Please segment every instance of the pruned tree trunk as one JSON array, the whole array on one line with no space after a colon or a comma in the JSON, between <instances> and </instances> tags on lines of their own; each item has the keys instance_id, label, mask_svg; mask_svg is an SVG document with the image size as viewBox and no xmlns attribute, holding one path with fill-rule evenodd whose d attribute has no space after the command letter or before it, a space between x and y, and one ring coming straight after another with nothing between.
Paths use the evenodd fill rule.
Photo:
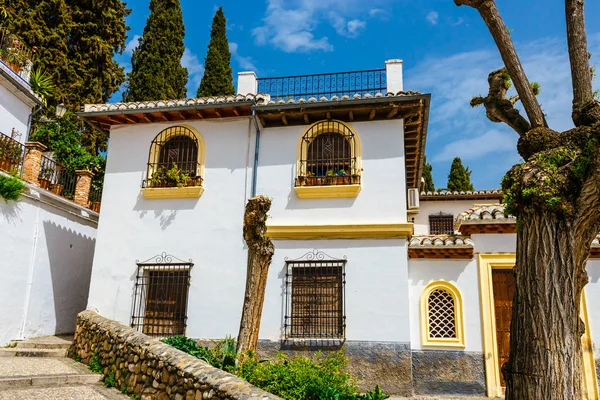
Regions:
<instances>
[{"instance_id":1,"label":"pruned tree trunk","mask_svg":"<svg viewBox=\"0 0 600 400\"><path fill-rule=\"evenodd\" d=\"M501 368L507 383L506 398L518 400L537 399L548 399L557 400L582 398L582 358L581 337L585 330L583 322L580 318L580 304L582 291L587 279L585 269L592 237L582 237L578 235L577 225L567 220L558 220L554 214L537 212L521 216L520 229L517 236L517 264L515 268L516 284L511 329L509 362Z\"/></svg>"},{"instance_id":2,"label":"pruned tree trunk","mask_svg":"<svg viewBox=\"0 0 600 400\"><path fill-rule=\"evenodd\" d=\"M274 253L274 247L272 241L266 235L266 222L271 204L271 200L263 196L258 196L249 199L245 209L244 224L244 239L248 247L248 257L246 283L244 300L237 345L237 353L241 355L249 351L256 351L269 267Z\"/></svg>"}]
</instances>

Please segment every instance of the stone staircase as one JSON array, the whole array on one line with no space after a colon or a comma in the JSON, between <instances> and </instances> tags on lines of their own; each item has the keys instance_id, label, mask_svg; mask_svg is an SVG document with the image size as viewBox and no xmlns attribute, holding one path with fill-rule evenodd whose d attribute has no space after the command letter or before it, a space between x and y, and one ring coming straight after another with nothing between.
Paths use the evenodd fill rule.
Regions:
<instances>
[{"instance_id":1,"label":"stone staircase","mask_svg":"<svg viewBox=\"0 0 600 400\"><path fill-rule=\"evenodd\" d=\"M11 347L0 348L0 400L52 399L121 400L129 398L115 389L107 389L100 383L101 375L93 373L84 365L76 362L66 357L72 338L63 336L59 337L54 336L31 339L13 342Z\"/></svg>"}]
</instances>

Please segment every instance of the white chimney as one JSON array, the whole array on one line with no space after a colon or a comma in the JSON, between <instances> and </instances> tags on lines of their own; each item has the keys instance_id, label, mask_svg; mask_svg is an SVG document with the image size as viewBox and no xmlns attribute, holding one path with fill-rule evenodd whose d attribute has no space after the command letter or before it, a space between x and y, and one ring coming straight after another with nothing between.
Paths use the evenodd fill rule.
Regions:
<instances>
[{"instance_id":1,"label":"white chimney","mask_svg":"<svg viewBox=\"0 0 600 400\"><path fill-rule=\"evenodd\" d=\"M403 61L399 59L394 59L392 60L388 60L385 62L386 68L387 92L396 93L403 90L403 72L402 67Z\"/></svg>"},{"instance_id":2,"label":"white chimney","mask_svg":"<svg viewBox=\"0 0 600 400\"><path fill-rule=\"evenodd\" d=\"M250 94L256 95L258 88L258 80L255 72L250 71L246 72L238 72L238 83L237 94L245 95Z\"/></svg>"}]
</instances>

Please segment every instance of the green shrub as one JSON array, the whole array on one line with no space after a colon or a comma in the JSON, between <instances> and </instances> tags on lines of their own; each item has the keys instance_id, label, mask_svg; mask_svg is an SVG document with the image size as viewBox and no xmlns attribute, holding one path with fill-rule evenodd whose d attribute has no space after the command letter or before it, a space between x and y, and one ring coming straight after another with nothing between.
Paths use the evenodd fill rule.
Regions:
<instances>
[{"instance_id":1,"label":"green shrub","mask_svg":"<svg viewBox=\"0 0 600 400\"><path fill-rule=\"evenodd\" d=\"M88 365L91 371L97 373L103 373L103 368L100 362L98 353L94 353L92 356Z\"/></svg>"},{"instance_id":2,"label":"green shrub","mask_svg":"<svg viewBox=\"0 0 600 400\"><path fill-rule=\"evenodd\" d=\"M104 385L109 388L115 387L116 381L115 374L116 373L112 372L107 376L105 377L104 381Z\"/></svg>"},{"instance_id":3,"label":"green shrub","mask_svg":"<svg viewBox=\"0 0 600 400\"><path fill-rule=\"evenodd\" d=\"M10 200L17 201L25 189L25 186L21 180L17 178L12 176L0 175L0 196L7 202Z\"/></svg>"},{"instance_id":4,"label":"green shrub","mask_svg":"<svg viewBox=\"0 0 600 400\"><path fill-rule=\"evenodd\" d=\"M215 346L211 349L199 345L193 340L189 338L181 336L176 337L170 337L162 340L164 343L187 353L206 362L214 367L230 371L235 368L236 362L236 343L234 338L228 337L222 341L214 342Z\"/></svg>"}]
</instances>

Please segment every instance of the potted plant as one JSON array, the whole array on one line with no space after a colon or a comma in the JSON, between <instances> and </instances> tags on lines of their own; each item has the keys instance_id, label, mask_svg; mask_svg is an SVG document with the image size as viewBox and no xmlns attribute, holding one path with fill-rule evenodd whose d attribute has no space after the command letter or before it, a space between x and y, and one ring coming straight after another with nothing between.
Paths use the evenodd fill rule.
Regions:
<instances>
[{"instance_id":1,"label":"potted plant","mask_svg":"<svg viewBox=\"0 0 600 400\"><path fill-rule=\"evenodd\" d=\"M20 144L18 142L14 142L12 139L6 138L8 139L0 139L0 169L1 169L7 172L12 172L19 164L21 160L22 156L22 152Z\"/></svg>"},{"instance_id":2,"label":"potted plant","mask_svg":"<svg viewBox=\"0 0 600 400\"><path fill-rule=\"evenodd\" d=\"M48 166L42 166L38 179L39 184L42 189L48 190L50 186L51 182L51 180L55 171L56 170L52 167Z\"/></svg>"},{"instance_id":3,"label":"potted plant","mask_svg":"<svg viewBox=\"0 0 600 400\"><path fill-rule=\"evenodd\" d=\"M337 172L336 183L338 185L346 185L350 184L350 177L349 177L344 169L342 169Z\"/></svg>"},{"instance_id":4,"label":"potted plant","mask_svg":"<svg viewBox=\"0 0 600 400\"><path fill-rule=\"evenodd\" d=\"M61 196L64 188L64 185L60 183L56 182L58 183L51 183L50 186L50 191L55 194L59 196ZM57 181L60 181L62 176L63 175L59 174Z\"/></svg>"},{"instance_id":5,"label":"potted plant","mask_svg":"<svg viewBox=\"0 0 600 400\"><path fill-rule=\"evenodd\" d=\"M153 172L151 177L148 181L148 187L154 188L161 187L165 187L166 185L166 178L164 168L159 168L157 171Z\"/></svg>"},{"instance_id":6,"label":"potted plant","mask_svg":"<svg viewBox=\"0 0 600 400\"><path fill-rule=\"evenodd\" d=\"M190 179L189 175L180 170L175 162L172 167L172 168L167 171L166 176L167 181L170 187L183 187L188 186Z\"/></svg>"}]
</instances>

